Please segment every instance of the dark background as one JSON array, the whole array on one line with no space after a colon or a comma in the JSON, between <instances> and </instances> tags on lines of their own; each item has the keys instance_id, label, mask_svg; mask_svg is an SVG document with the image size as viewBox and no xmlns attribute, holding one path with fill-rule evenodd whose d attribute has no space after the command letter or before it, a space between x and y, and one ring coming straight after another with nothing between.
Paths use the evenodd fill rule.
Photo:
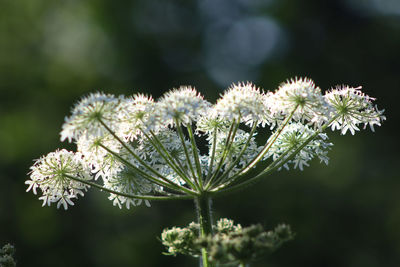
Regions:
<instances>
[{"instance_id":1,"label":"dark background","mask_svg":"<svg viewBox=\"0 0 400 267\"><path fill-rule=\"evenodd\" d=\"M156 98L169 89L185 84L193 85L212 102L233 82L250 81L267 90L274 90L282 82L291 77L310 77L324 90L339 84L362 85L365 93L377 98L378 107L386 110L387 121L373 133L369 129L354 135L329 134L334 145L330 155L330 164L325 166L316 161L304 171L280 171L244 191L214 200L214 218L228 217L243 225L259 223L270 229L280 222L290 223L297 235L295 239L270 256L262 259L252 266L391 267L400 265L400 179L398 170L399 160L399 140L395 128L399 121L400 57L400 2L395 0L290 1L286 0L214 0L178 1L156 0L118 1L100 0L96 1L0 0L0 244L10 242L16 245L18 266L196 266L196 261L185 256L169 257L160 254L164 249L158 240L162 228L185 225L196 219L191 201L153 202L151 208L141 207L129 210L120 210L112 205L106 194L93 190L67 211L52 206L42 208L37 196L25 192L27 175L33 160L58 148L74 149L73 145L58 141L61 126L71 107L82 95L97 91L128 95L138 92L151 94Z\"/></svg>"}]
</instances>

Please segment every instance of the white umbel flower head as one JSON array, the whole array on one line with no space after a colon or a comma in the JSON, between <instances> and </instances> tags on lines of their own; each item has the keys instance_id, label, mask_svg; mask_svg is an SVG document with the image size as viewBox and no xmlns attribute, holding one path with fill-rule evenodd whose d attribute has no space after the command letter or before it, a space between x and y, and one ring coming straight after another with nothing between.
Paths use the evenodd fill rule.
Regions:
<instances>
[{"instance_id":1,"label":"white umbel flower head","mask_svg":"<svg viewBox=\"0 0 400 267\"><path fill-rule=\"evenodd\" d=\"M77 143L77 151L83 155L82 163L91 173L95 174L96 181L98 177L105 177L105 174L109 172L109 170L113 164L116 159L107 150L102 147L102 145L106 147L115 153L119 153L122 147L122 145L110 135L98 136L93 136L83 135L78 138Z\"/></svg>"},{"instance_id":2,"label":"white umbel flower head","mask_svg":"<svg viewBox=\"0 0 400 267\"><path fill-rule=\"evenodd\" d=\"M34 194L37 194L37 189L42 190L42 196L38 199L43 200L43 206L47 204L49 207L51 203L57 202L57 209L62 205L66 211L69 205L75 205L72 201L73 198L77 198L79 195L83 196L85 191L89 188L89 186L80 182L79 182L67 177L71 176L86 180L91 180L90 176L81 164L81 159L82 155L73 153L64 149L53 152L37 160L31 168L30 177L31 179L26 181L25 184L29 185L27 191L32 190Z\"/></svg>"},{"instance_id":3,"label":"white umbel flower head","mask_svg":"<svg viewBox=\"0 0 400 267\"><path fill-rule=\"evenodd\" d=\"M207 114L204 115L199 117L197 122L196 125L196 131L198 135L200 135L207 134L209 138L211 137L213 132L216 131L221 132L219 131L227 132L229 129L230 123L224 118L218 115L217 110L216 112L215 105L208 110Z\"/></svg>"},{"instance_id":4,"label":"white umbel flower head","mask_svg":"<svg viewBox=\"0 0 400 267\"><path fill-rule=\"evenodd\" d=\"M373 105L372 101L376 100L361 92L361 87L355 88L347 86L339 86L325 94L326 101L334 108L331 113L331 117L338 116L331 126L332 130L340 130L342 134L346 134L348 129L353 135L359 130L358 125L360 124L364 124L364 129L368 124L373 132L374 130L374 125L380 126L382 121L386 119L383 115L383 110L378 110L376 106Z\"/></svg>"},{"instance_id":5,"label":"white umbel flower head","mask_svg":"<svg viewBox=\"0 0 400 267\"><path fill-rule=\"evenodd\" d=\"M291 151L285 155L285 159L311 136L316 132L306 125L296 122L298 123L292 123L286 126L271 147L266 156L267 157L271 157L274 161L288 151ZM328 164L329 159L327 155L328 151L333 144L326 142L327 138L327 134L321 133L296 154L294 158L288 161L284 166L287 170L291 164L296 168L303 170L304 166L309 166L308 162L315 157L319 158L321 162ZM273 134L270 139L275 137Z\"/></svg>"},{"instance_id":6,"label":"white umbel flower head","mask_svg":"<svg viewBox=\"0 0 400 267\"><path fill-rule=\"evenodd\" d=\"M65 118L65 122L62 127L61 136L61 141L68 139L70 143L73 139L77 140L82 134L97 136L100 136L108 132L100 122L100 120L106 124L109 128L114 129L114 125L118 122L117 116L118 112L118 107L123 98L116 98L112 95L100 93L94 93L84 98L76 104L72 111L72 115Z\"/></svg>"},{"instance_id":7,"label":"white umbel flower head","mask_svg":"<svg viewBox=\"0 0 400 267\"><path fill-rule=\"evenodd\" d=\"M141 204L150 205L149 200L181 199L203 197L205 193L212 195L220 190L234 190L260 179L263 175L283 167L304 169L314 157L328 164L327 153L331 146L324 131L329 127L340 130L343 134L359 130L359 124L373 128L384 120L383 112L372 105L374 99L364 95L358 88L338 87L323 95L311 79L297 78L284 83L274 92L264 92L250 82L234 84L212 105L191 86L182 86L166 93L156 103L151 96L139 94L128 97L94 93L84 98L75 105L70 116L66 118L61 133L61 140L67 139L76 143L78 152L74 153L66 150L58 150L38 159L31 168L30 179L25 182L28 186L28 191L41 192L40 200L46 205L56 202L58 207L62 206L66 209L74 204L73 199L81 195L91 186L110 193L109 198L116 206L129 208ZM256 141L257 131L266 126L270 127L271 137L260 146ZM257 172L256 164L265 159L269 165L248 180L244 175L252 169Z\"/></svg>"},{"instance_id":8,"label":"white umbel flower head","mask_svg":"<svg viewBox=\"0 0 400 267\"><path fill-rule=\"evenodd\" d=\"M329 110L329 106L326 102L321 92L320 88L316 87L313 81L307 78L295 78L297 79L292 79L281 85L273 95L270 95L268 101L270 105L272 113L276 116L280 114L287 115L296 110L293 115L293 120L298 121L307 121L316 125L321 125L327 118Z\"/></svg>"},{"instance_id":9,"label":"white umbel flower head","mask_svg":"<svg viewBox=\"0 0 400 267\"><path fill-rule=\"evenodd\" d=\"M151 127L149 124L149 118L154 111L154 101L151 96L149 96L142 94L136 94L122 102L120 107L120 111L118 115L119 123L117 131L118 136L128 141L132 141L138 137L138 136L143 134L143 131Z\"/></svg>"},{"instance_id":10,"label":"white umbel flower head","mask_svg":"<svg viewBox=\"0 0 400 267\"><path fill-rule=\"evenodd\" d=\"M180 124L187 125L198 119L198 117L205 114L210 106L210 103L203 99L203 97L193 88L189 86L181 86L180 88L171 90L171 91L166 93L157 103L155 115L152 119L158 123L156 124L167 125L176 125L177 120Z\"/></svg>"},{"instance_id":11,"label":"white umbel flower head","mask_svg":"<svg viewBox=\"0 0 400 267\"><path fill-rule=\"evenodd\" d=\"M104 180L104 186L109 189L125 194L132 195L139 195L148 194L153 191L154 184L153 184L139 175L139 174L126 167L122 167L116 174L109 178ZM147 200L138 199L130 198L126 196L118 195L111 193L109 197L109 200L113 201L113 206L117 205L121 209L123 204L128 209L130 209L130 206L138 206L144 202L149 208L151 203Z\"/></svg>"},{"instance_id":12,"label":"white umbel flower head","mask_svg":"<svg viewBox=\"0 0 400 267\"><path fill-rule=\"evenodd\" d=\"M222 96L217 102L215 106L215 112L221 117L229 121L238 120L240 117L240 122L243 122L249 125L251 125L256 122L259 124L264 123L262 124L269 123L268 118L269 118L268 109L264 106L263 95L258 88L255 87L252 83L248 82L249 83L243 83L233 84Z\"/></svg>"}]
</instances>

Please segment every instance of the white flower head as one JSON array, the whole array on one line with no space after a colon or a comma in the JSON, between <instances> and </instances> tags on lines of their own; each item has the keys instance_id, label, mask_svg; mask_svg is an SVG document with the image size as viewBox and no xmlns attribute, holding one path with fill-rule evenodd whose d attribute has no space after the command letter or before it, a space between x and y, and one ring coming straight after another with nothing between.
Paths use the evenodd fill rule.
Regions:
<instances>
[{"instance_id":1,"label":"white flower head","mask_svg":"<svg viewBox=\"0 0 400 267\"><path fill-rule=\"evenodd\" d=\"M101 146L104 146L116 153L119 153L123 146L111 135L97 136L93 136L83 135L78 138L77 142L77 151L83 155L82 164L95 175L95 180L99 177L105 177L105 175L116 160L106 149Z\"/></svg>"},{"instance_id":2,"label":"white flower head","mask_svg":"<svg viewBox=\"0 0 400 267\"><path fill-rule=\"evenodd\" d=\"M111 177L104 180L104 186L109 189L125 194L134 195L139 195L148 194L153 191L154 184L153 184L138 174L127 167L121 166L121 169ZM144 202L149 208L150 202L147 200L137 199L111 193L108 200L112 200L114 206L116 205L121 209L123 204L128 209L130 209L130 206L138 206Z\"/></svg>"},{"instance_id":3,"label":"white flower head","mask_svg":"<svg viewBox=\"0 0 400 267\"><path fill-rule=\"evenodd\" d=\"M311 136L316 132L306 125L297 122L295 123L291 123L284 128L282 132L275 141L268 152L265 158L271 157L274 161L287 152L285 159ZM333 144L326 142L327 138L328 138L326 134L321 133L298 152L294 158L288 161L284 166L288 170L290 165L294 165L294 169L298 167L302 171L304 166L309 166L308 162L315 157L319 158L321 162L328 164L329 159L327 155L328 151ZM268 142L273 138L273 134ZM291 151L288 154L287 151Z\"/></svg>"},{"instance_id":4,"label":"white flower head","mask_svg":"<svg viewBox=\"0 0 400 267\"><path fill-rule=\"evenodd\" d=\"M339 129L343 135L349 130L353 135L359 130L358 125L360 124L364 124L364 129L368 124L373 132L374 130L374 125L380 126L382 121L386 119L383 114L383 110L378 110L376 106L373 105L372 101L376 100L361 92L361 87L355 88L347 86L337 86L336 88L325 94L326 101L333 107L333 111L331 113L331 117L338 116L331 126L332 130Z\"/></svg>"},{"instance_id":5,"label":"white flower head","mask_svg":"<svg viewBox=\"0 0 400 267\"><path fill-rule=\"evenodd\" d=\"M316 87L313 81L307 78L295 78L283 83L273 95L270 95L268 100L271 111L276 116L277 114L288 115L296 109L293 115L293 120L298 121L307 121L319 125L326 121L329 110L329 106L326 102L321 92L320 88Z\"/></svg>"},{"instance_id":6,"label":"white flower head","mask_svg":"<svg viewBox=\"0 0 400 267\"><path fill-rule=\"evenodd\" d=\"M159 124L164 125L176 125L176 121L183 124L183 125L187 125L198 119L198 117L205 114L210 105L210 103L203 99L203 97L193 88L189 86L181 86L180 88L172 90L168 92L157 102L156 111L151 119Z\"/></svg>"},{"instance_id":7,"label":"white flower head","mask_svg":"<svg viewBox=\"0 0 400 267\"><path fill-rule=\"evenodd\" d=\"M215 112L221 117L230 121L234 120L238 120L240 117L240 122L243 122L249 125L251 125L257 121L257 124L264 123L269 116L265 113L269 111L265 108L264 103L263 95L258 88L256 88L251 82L243 83L233 84L222 96L217 102L215 106Z\"/></svg>"},{"instance_id":8,"label":"white flower head","mask_svg":"<svg viewBox=\"0 0 400 267\"><path fill-rule=\"evenodd\" d=\"M72 139L77 140L82 134L100 136L108 132L100 121L106 124L112 130L117 122L118 107L123 98L124 97L116 98L112 95L100 93L95 93L81 99L72 110L72 115L65 118L65 122L62 127L61 136L61 141L68 139L70 143Z\"/></svg>"},{"instance_id":9,"label":"white flower head","mask_svg":"<svg viewBox=\"0 0 400 267\"><path fill-rule=\"evenodd\" d=\"M142 94L136 94L122 102L120 107L120 111L118 115L119 122L117 130L117 135L124 139L128 141L132 141L140 135L142 135L144 130L148 129L152 125L148 125L149 121L149 118L154 111L154 101L151 96L149 96Z\"/></svg>"},{"instance_id":10,"label":"white flower head","mask_svg":"<svg viewBox=\"0 0 400 267\"><path fill-rule=\"evenodd\" d=\"M67 177L71 176L86 180L91 180L91 177L81 163L82 154L76 153L64 150L58 150L38 159L31 168L30 177L31 179L24 183L29 185L27 191L32 190L34 194L37 194L37 189L42 190L42 195L39 199L43 200L43 205L49 205L54 202L57 202L57 209L62 205L66 211L69 205L74 205L71 199L76 198L80 195L83 196L85 192L90 186Z\"/></svg>"},{"instance_id":11,"label":"white flower head","mask_svg":"<svg viewBox=\"0 0 400 267\"><path fill-rule=\"evenodd\" d=\"M211 138L213 132L216 131L221 132L219 131L226 132L229 130L230 122L224 118L220 116L215 108L215 106L212 106L205 115L199 117L197 122L196 125L196 131L198 135L208 134L208 138Z\"/></svg>"}]
</instances>

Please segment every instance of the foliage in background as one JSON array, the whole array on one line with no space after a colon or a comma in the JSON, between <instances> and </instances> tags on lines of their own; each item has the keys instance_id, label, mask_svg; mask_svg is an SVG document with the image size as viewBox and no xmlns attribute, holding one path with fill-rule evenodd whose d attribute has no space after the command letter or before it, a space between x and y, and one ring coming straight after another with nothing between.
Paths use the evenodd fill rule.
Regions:
<instances>
[{"instance_id":1,"label":"foliage in background","mask_svg":"<svg viewBox=\"0 0 400 267\"><path fill-rule=\"evenodd\" d=\"M15 250L14 246L10 244L5 244L0 251L0 267L15 267L16 265L14 258Z\"/></svg>"}]
</instances>

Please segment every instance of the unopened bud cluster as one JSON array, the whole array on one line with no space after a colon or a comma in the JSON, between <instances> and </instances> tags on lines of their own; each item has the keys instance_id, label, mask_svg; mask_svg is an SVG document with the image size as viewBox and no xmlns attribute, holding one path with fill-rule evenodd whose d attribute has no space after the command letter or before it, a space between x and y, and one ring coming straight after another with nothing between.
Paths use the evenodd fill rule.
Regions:
<instances>
[{"instance_id":1,"label":"unopened bud cluster","mask_svg":"<svg viewBox=\"0 0 400 267\"><path fill-rule=\"evenodd\" d=\"M278 225L273 231L265 231L260 224L243 227L239 224L235 226L233 221L228 219L220 219L213 227L215 233L203 237L199 236L199 225L193 222L188 227L182 228L175 227L170 229L165 229L161 236L163 244L167 247L168 251L167 255L172 255L183 254L197 257L201 256L201 249L205 248L208 252L210 262L221 264L231 264L248 263L260 257L277 249L286 242L292 239L294 235L291 230L290 226L284 224Z\"/></svg>"},{"instance_id":2,"label":"unopened bud cluster","mask_svg":"<svg viewBox=\"0 0 400 267\"><path fill-rule=\"evenodd\" d=\"M5 244L0 250L0 267L15 267L16 265L16 263L14 259L15 250L14 246L10 244Z\"/></svg>"}]
</instances>

